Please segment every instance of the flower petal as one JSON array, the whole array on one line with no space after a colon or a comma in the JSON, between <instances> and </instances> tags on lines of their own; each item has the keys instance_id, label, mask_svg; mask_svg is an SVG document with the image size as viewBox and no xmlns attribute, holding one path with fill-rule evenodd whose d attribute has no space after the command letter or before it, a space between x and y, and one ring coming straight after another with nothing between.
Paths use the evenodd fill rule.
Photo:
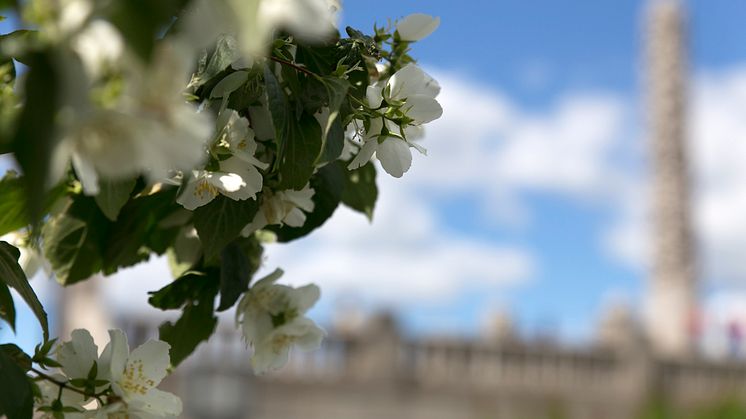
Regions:
<instances>
[{"instance_id":1,"label":"flower petal","mask_svg":"<svg viewBox=\"0 0 746 419\"><path fill-rule=\"evenodd\" d=\"M411 167L412 157L409 145L403 140L393 137L389 137L380 144L376 152L376 156L381 163L386 172L395 177L401 177Z\"/></svg>"},{"instance_id":2,"label":"flower petal","mask_svg":"<svg viewBox=\"0 0 746 419\"><path fill-rule=\"evenodd\" d=\"M108 367L111 373L111 377L112 381L116 381L120 380L124 372L129 352L127 337L124 332L118 329L109 330L110 341L104 349L101 356L101 367Z\"/></svg>"},{"instance_id":3,"label":"flower petal","mask_svg":"<svg viewBox=\"0 0 746 419\"><path fill-rule=\"evenodd\" d=\"M218 194L218 190L212 183L208 181L206 172L199 172L195 171L192 178L188 180L181 195L177 198L176 202L180 204L185 208L191 211L212 201Z\"/></svg>"},{"instance_id":4,"label":"flower petal","mask_svg":"<svg viewBox=\"0 0 746 419\"><path fill-rule=\"evenodd\" d=\"M417 94L419 95L412 95L407 98L403 107L407 116L413 119L415 124L421 124L430 122L441 117L443 112L441 105L434 99L427 96Z\"/></svg>"},{"instance_id":5,"label":"flower petal","mask_svg":"<svg viewBox=\"0 0 746 419\"><path fill-rule=\"evenodd\" d=\"M370 85L366 90L366 97L369 105L371 109L376 109L380 107L383 100L382 90L383 91L382 87Z\"/></svg>"},{"instance_id":6,"label":"flower petal","mask_svg":"<svg viewBox=\"0 0 746 419\"><path fill-rule=\"evenodd\" d=\"M398 22L396 30L401 40L410 42L414 41L418 41L428 36L437 29L440 23L440 18L420 13L415 13L407 16L405 18Z\"/></svg>"},{"instance_id":7,"label":"flower petal","mask_svg":"<svg viewBox=\"0 0 746 419\"><path fill-rule=\"evenodd\" d=\"M133 350L128 359L126 368L127 372L134 372L134 382L141 384L147 388L152 388L158 385L167 374L167 371L170 361L169 355L170 345L166 342L155 340L150 340Z\"/></svg>"},{"instance_id":8,"label":"flower petal","mask_svg":"<svg viewBox=\"0 0 746 419\"><path fill-rule=\"evenodd\" d=\"M176 418L182 413L183 408L181 399L175 395L171 393L156 389L152 389L144 395L138 397L129 402L129 410L138 413L142 413L137 417Z\"/></svg>"},{"instance_id":9,"label":"flower petal","mask_svg":"<svg viewBox=\"0 0 746 419\"><path fill-rule=\"evenodd\" d=\"M376 151L379 145L376 139L372 139L365 142L349 165L348 164L348 169L353 170L361 167L368 163L373 155Z\"/></svg>"},{"instance_id":10,"label":"flower petal","mask_svg":"<svg viewBox=\"0 0 746 419\"><path fill-rule=\"evenodd\" d=\"M61 344L57 350L57 360L62 366L62 371L71 379L82 378L86 378L94 362L98 361L98 349L89 331L84 329L76 329L71 334L71 341Z\"/></svg>"}]
</instances>

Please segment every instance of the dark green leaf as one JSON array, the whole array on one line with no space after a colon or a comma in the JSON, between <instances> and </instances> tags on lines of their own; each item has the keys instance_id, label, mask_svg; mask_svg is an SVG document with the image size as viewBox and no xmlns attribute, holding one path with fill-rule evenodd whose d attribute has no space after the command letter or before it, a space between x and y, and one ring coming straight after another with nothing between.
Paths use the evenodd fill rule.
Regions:
<instances>
[{"instance_id":1,"label":"dark green leaf","mask_svg":"<svg viewBox=\"0 0 746 419\"><path fill-rule=\"evenodd\" d=\"M162 254L175 238L179 227L162 226L162 221L172 214L182 209L174 201L177 192L176 188L170 188L161 192L131 199L121 208L116 222L110 225L106 239L105 250L103 254L103 270L106 274L110 274L122 267L130 266L146 260L150 257L151 252Z\"/></svg>"},{"instance_id":2,"label":"dark green leaf","mask_svg":"<svg viewBox=\"0 0 746 419\"><path fill-rule=\"evenodd\" d=\"M326 134L322 151L317 163L319 164L323 164L335 161L339 158L343 151L345 138L344 128L339 118L335 118L333 122L330 124L328 132Z\"/></svg>"},{"instance_id":3,"label":"dark green leaf","mask_svg":"<svg viewBox=\"0 0 746 419\"><path fill-rule=\"evenodd\" d=\"M358 169L346 171L346 178L344 190L342 197L342 203L355 210L364 213L371 221L378 193L376 182L376 171L374 165L370 162Z\"/></svg>"},{"instance_id":4,"label":"dark green leaf","mask_svg":"<svg viewBox=\"0 0 746 419\"><path fill-rule=\"evenodd\" d=\"M26 210L24 200L23 179L9 171L0 181L0 217L0 236L19 229L31 223ZM63 194L65 190L65 185L60 184L47 193L46 201L44 204L43 212L47 212L57 201Z\"/></svg>"},{"instance_id":5,"label":"dark green leaf","mask_svg":"<svg viewBox=\"0 0 746 419\"><path fill-rule=\"evenodd\" d=\"M252 275L258 268L260 264L253 264L246 251L238 241L234 241L224 248L221 253L220 286L220 302L217 310L222 311L230 308L247 289ZM258 248L261 255L261 247L252 237L251 242L254 249Z\"/></svg>"},{"instance_id":6,"label":"dark green leaf","mask_svg":"<svg viewBox=\"0 0 746 419\"><path fill-rule=\"evenodd\" d=\"M193 301L199 301L202 296L210 295L215 296L218 289L220 280L216 272L202 272L190 271L162 289L154 292L150 292L151 295L148 301L154 307L164 310L171 309L178 309L182 307L186 304Z\"/></svg>"},{"instance_id":7,"label":"dark green leaf","mask_svg":"<svg viewBox=\"0 0 746 419\"><path fill-rule=\"evenodd\" d=\"M95 200L102 212L112 221L116 221L120 211L129 199L130 195L134 188L136 183L135 179L129 180L99 180L100 192L95 196Z\"/></svg>"},{"instance_id":8,"label":"dark green leaf","mask_svg":"<svg viewBox=\"0 0 746 419\"><path fill-rule=\"evenodd\" d=\"M33 412L33 392L31 383L23 370L15 361L15 360L4 351L0 349L0 416L6 415L8 419L31 419Z\"/></svg>"},{"instance_id":9,"label":"dark green leaf","mask_svg":"<svg viewBox=\"0 0 746 419\"><path fill-rule=\"evenodd\" d=\"M213 302L212 298L204 298L197 303L190 303L186 306L182 315L175 323L167 322L163 323L159 328L159 338L171 345L170 356L171 363L174 367L191 354L201 342L208 340L214 331L217 324L217 318L213 313ZM213 299L215 294L212 294Z\"/></svg>"},{"instance_id":10,"label":"dark green leaf","mask_svg":"<svg viewBox=\"0 0 746 419\"><path fill-rule=\"evenodd\" d=\"M323 76L332 73L335 69L339 54L336 46L316 46L312 47L298 44L296 52L296 62L304 64L306 68L307 68L314 73Z\"/></svg>"},{"instance_id":11,"label":"dark green leaf","mask_svg":"<svg viewBox=\"0 0 746 419\"><path fill-rule=\"evenodd\" d=\"M24 352L21 348L14 344L2 344L0 347L0 351L3 351L21 367L24 372L30 370L32 363L31 357Z\"/></svg>"},{"instance_id":12,"label":"dark green leaf","mask_svg":"<svg viewBox=\"0 0 746 419\"><path fill-rule=\"evenodd\" d=\"M314 163L322 148L321 128L314 117L304 112L297 121L288 124L281 142L283 146L279 165L280 181L278 185L278 189L291 189L300 190L306 185L314 171Z\"/></svg>"},{"instance_id":13,"label":"dark green leaf","mask_svg":"<svg viewBox=\"0 0 746 419\"><path fill-rule=\"evenodd\" d=\"M291 114L289 107L288 100L276 77L269 67L265 65L264 70L264 80L268 102L268 106L271 116L275 132L275 141L277 145L278 153L281 153L284 147L284 141L290 120ZM281 154L278 154L273 167L276 169L280 165Z\"/></svg>"},{"instance_id":14,"label":"dark green leaf","mask_svg":"<svg viewBox=\"0 0 746 419\"><path fill-rule=\"evenodd\" d=\"M13 331L15 332L15 320L16 316L14 304L13 300L8 287L5 283L0 283L0 319L2 319L8 323Z\"/></svg>"},{"instance_id":15,"label":"dark green leaf","mask_svg":"<svg viewBox=\"0 0 746 419\"><path fill-rule=\"evenodd\" d=\"M48 174L53 146L55 141L55 118L61 102L59 95L62 76L55 67L52 54L47 52L33 54L29 56L30 66L25 85L25 105L19 116L11 143L16 158L24 174L27 208L30 218L34 222L41 217L45 191L47 187Z\"/></svg>"},{"instance_id":16,"label":"dark green leaf","mask_svg":"<svg viewBox=\"0 0 746 419\"><path fill-rule=\"evenodd\" d=\"M44 341L49 338L48 324L47 315L43 308L34 291L29 284L27 279L22 269L18 263L20 252L13 246L3 241L0 241L0 280L9 286L14 288L29 306L40 322L43 331Z\"/></svg>"},{"instance_id":17,"label":"dark green leaf","mask_svg":"<svg viewBox=\"0 0 746 419\"><path fill-rule=\"evenodd\" d=\"M234 37L226 35L222 35L218 38L215 50L209 55L209 59L205 59L204 62L193 77L189 85L199 88L207 83L210 84L214 85L217 81L212 83L208 83L238 59L241 57ZM205 86L208 94L212 86Z\"/></svg>"},{"instance_id":18,"label":"dark green leaf","mask_svg":"<svg viewBox=\"0 0 746 419\"><path fill-rule=\"evenodd\" d=\"M102 269L102 253L110 223L104 214L100 211L93 198L82 196L76 196L63 212L48 221L42 229L43 247L45 257L49 260L58 281L63 285L67 285L87 279Z\"/></svg>"},{"instance_id":19,"label":"dark green leaf","mask_svg":"<svg viewBox=\"0 0 746 419\"><path fill-rule=\"evenodd\" d=\"M174 17L187 2L186 0L161 0L157 1L147 0L116 0L109 3L109 17L111 21L120 31L124 36L129 46L145 61L149 61L156 42L168 25L172 23Z\"/></svg>"},{"instance_id":20,"label":"dark green leaf","mask_svg":"<svg viewBox=\"0 0 746 419\"><path fill-rule=\"evenodd\" d=\"M304 236L322 225L327 219L331 217L340 202L342 191L344 187L344 169L338 163L333 163L321 168L311 180L311 186L315 191L313 199L315 205L314 210L311 214L307 214L307 218L303 226L299 227L281 226L283 227L273 226L267 227L276 233L279 242L287 242Z\"/></svg>"},{"instance_id":21,"label":"dark green leaf","mask_svg":"<svg viewBox=\"0 0 746 419\"><path fill-rule=\"evenodd\" d=\"M227 244L234 240L248 223L252 221L259 207L257 200L251 199L240 201L235 201L222 195L220 195L207 205L197 208L194 212L194 225L197 231L207 259L217 256Z\"/></svg>"}]
</instances>

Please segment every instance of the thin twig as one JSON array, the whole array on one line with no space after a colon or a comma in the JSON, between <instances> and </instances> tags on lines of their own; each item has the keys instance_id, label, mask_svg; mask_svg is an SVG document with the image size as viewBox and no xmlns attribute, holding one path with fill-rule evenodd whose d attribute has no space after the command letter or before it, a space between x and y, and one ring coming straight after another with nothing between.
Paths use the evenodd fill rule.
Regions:
<instances>
[{"instance_id":1,"label":"thin twig","mask_svg":"<svg viewBox=\"0 0 746 419\"><path fill-rule=\"evenodd\" d=\"M35 373L38 377L48 381L60 387L60 391L64 388L82 395L86 397L90 396L86 392L75 387L71 386L66 382L62 382L47 374L37 369L32 367L30 370ZM93 397L102 405L104 405L103 401L100 397L100 394L94 394Z\"/></svg>"},{"instance_id":2,"label":"thin twig","mask_svg":"<svg viewBox=\"0 0 746 419\"><path fill-rule=\"evenodd\" d=\"M281 64L286 65L313 77L319 77L318 75L313 72L290 61L285 60L271 55L270 59Z\"/></svg>"}]
</instances>

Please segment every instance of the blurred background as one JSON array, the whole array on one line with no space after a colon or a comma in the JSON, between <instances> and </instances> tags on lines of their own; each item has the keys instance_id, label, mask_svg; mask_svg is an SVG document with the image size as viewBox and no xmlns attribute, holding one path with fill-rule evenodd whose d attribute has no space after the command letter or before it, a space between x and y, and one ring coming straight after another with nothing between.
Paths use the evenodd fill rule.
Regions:
<instances>
[{"instance_id":1,"label":"blurred background","mask_svg":"<svg viewBox=\"0 0 746 419\"><path fill-rule=\"evenodd\" d=\"M522 0L485 1L346 1L341 23L372 33L372 27L417 11L441 17L441 26L433 35L414 45L414 56L442 85L443 118L429 125L425 141L428 157L416 155L412 170L399 180L379 172L380 195L372 225L361 215L340 207L330 221L308 238L292 244L268 246L263 273L282 267L285 281L297 285L313 282L322 286L322 299L310 315L330 333L321 351L291 354L291 364L276 374L257 378L250 373L247 350L234 331L232 310L221 319L220 332L180 368L169 384L185 401L185 417L203 418L638 418L746 418L746 335L746 25L746 3L738 0L629 0L625 2ZM58 335L89 323L102 331L113 325L127 329L131 342L153 337L159 323L177 316L148 307L145 295L172 280L165 260L153 259L148 263L62 291L41 273L32 283L50 312L56 313ZM0 341L13 340L29 351L42 335L19 299L18 334L0 329ZM2 159L0 169L6 170L13 162ZM13 22L0 23L4 33Z\"/></svg>"}]
</instances>

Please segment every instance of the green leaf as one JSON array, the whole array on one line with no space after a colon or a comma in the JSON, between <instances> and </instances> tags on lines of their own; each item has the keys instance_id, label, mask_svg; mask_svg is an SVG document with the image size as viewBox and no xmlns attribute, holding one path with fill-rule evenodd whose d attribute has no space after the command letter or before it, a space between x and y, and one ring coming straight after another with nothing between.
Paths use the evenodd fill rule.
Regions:
<instances>
[{"instance_id":1,"label":"green leaf","mask_svg":"<svg viewBox=\"0 0 746 419\"><path fill-rule=\"evenodd\" d=\"M0 241L0 280L9 286L14 288L29 306L40 322L43 332L44 340L48 339L49 335L47 315L43 308L34 291L30 285L22 269L18 263L20 253L18 249L4 241Z\"/></svg>"},{"instance_id":2,"label":"green leaf","mask_svg":"<svg viewBox=\"0 0 746 419\"><path fill-rule=\"evenodd\" d=\"M344 128L341 122L341 113L350 85L348 81L336 77L328 76L321 79L326 90L327 102L330 111L329 118L325 127L322 127L323 134L322 139L322 149L316 163L327 163L335 160L342 154L344 143Z\"/></svg>"},{"instance_id":3,"label":"green leaf","mask_svg":"<svg viewBox=\"0 0 746 419\"><path fill-rule=\"evenodd\" d=\"M45 191L47 187L48 175L55 138L55 118L61 102L59 95L62 77L55 67L52 54L48 52L41 52L29 55L30 68L27 75L25 86L25 105L18 118L16 129L11 142L16 159L24 174L27 209L33 224L41 217Z\"/></svg>"},{"instance_id":4,"label":"green leaf","mask_svg":"<svg viewBox=\"0 0 746 419\"><path fill-rule=\"evenodd\" d=\"M157 291L148 293L151 295L148 301L151 305L162 310L173 309L178 309L193 301L199 301L203 296L210 295L215 296L219 286L219 279L216 272L212 271L204 272L190 271L177 279L170 284Z\"/></svg>"},{"instance_id":5,"label":"green leaf","mask_svg":"<svg viewBox=\"0 0 746 419\"><path fill-rule=\"evenodd\" d=\"M161 192L131 199L120 210L116 221L109 226L105 242L105 249L103 253L103 273L110 274L116 272L119 268L133 265L148 259L152 251L161 255L175 239L179 226L163 226L163 221L176 212L181 210L180 206L174 202L177 188L169 188Z\"/></svg>"},{"instance_id":6,"label":"green leaf","mask_svg":"<svg viewBox=\"0 0 746 419\"><path fill-rule=\"evenodd\" d=\"M130 195L134 188L136 183L135 179L129 180L103 180L99 181L100 191L95 197L95 200L102 212L112 221L116 221L120 211L129 199Z\"/></svg>"},{"instance_id":7,"label":"green leaf","mask_svg":"<svg viewBox=\"0 0 746 419\"><path fill-rule=\"evenodd\" d=\"M300 227L281 226L283 227L273 226L266 227L276 233L279 242L287 242L304 236L322 225L327 219L331 217L339 204L344 186L344 169L339 163L332 163L322 168L318 172L311 180L311 186L315 191L313 199L315 205L312 213L308 214L305 223Z\"/></svg>"},{"instance_id":8,"label":"green leaf","mask_svg":"<svg viewBox=\"0 0 746 419\"><path fill-rule=\"evenodd\" d=\"M6 415L8 419L31 419L33 412L33 394L32 385L22 368L18 365L14 359L3 350L0 350L0 385L0 416Z\"/></svg>"},{"instance_id":9,"label":"green leaf","mask_svg":"<svg viewBox=\"0 0 746 419\"><path fill-rule=\"evenodd\" d=\"M25 206L24 189L24 183L23 179L12 172L8 172L0 181L0 217L0 235L20 229L31 223ZM65 184L59 184L48 193L43 208L44 213L48 212L52 207L65 192Z\"/></svg>"},{"instance_id":10,"label":"green leaf","mask_svg":"<svg viewBox=\"0 0 746 419\"><path fill-rule=\"evenodd\" d=\"M277 145L278 155L275 161L273 170L278 167L281 159L281 153L284 147L285 132L288 130L288 126L290 122L290 112L287 98L275 75L271 70L269 66L264 66L264 78L265 86L268 102L268 107L272 120L275 132L275 141Z\"/></svg>"},{"instance_id":11,"label":"green leaf","mask_svg":"<svg viewBox=\"0 0 746 419\"><path fill-rule=\"evenodd\" d=\"M284 132L284 137L282 141L283 148L280 154L279 172L280 176L279 189L291 189L300 190L306 185L314 171L314 164L322 148L321 128L314 117L304 112L297 122L289 123Z\"/></svg>"},{"instance_id":12,"label":"green leaf","mask_svg":"<svg viewBox=\"0 0 746 419\"><path fill-rule=\"evenodd\" d=\"M58 282L64 285L69 285L87 279L102 269L103 262L102 255L105 245L105 239L109 229L110 223L106 217L99 209L93 198L80 195L74 198L68 205L65 211L50 219L42 228L43 249L45 257L49 260Z\"/></svg>"},{"instance_id":13,"label":"green leaf","mask_svg":"<svg viewBox=\"0 0 746 419\"><path fill-rule=\"evenodd\" d=\"M231 36L225 35L220 35L217 41L215 50L209 55L209 59L205 59L190 82L190 87L196 87L199 92L204 87L205 93L209 93L212 89L212 85L216 84L218 80L212 80L225 70L241 56L238 50L236 39Z\"/></svg>"},{"instance_id":14,"label":"green leaf","mask_svg":"<svg viewBox=\"0 0 746 419\"><path fill-rule=\"evenodd\" d=\"M259 207L257 200L251 199L237 201L220 195L207 205L197 208L194 212L194 225L197 231L207 259L217 256L225 246L239 236L240 232L248 223L252 221Z\"/></svg>"},{"instance_id":15,"label":"green leaf","mask_svg":"<svg viewBox=\"0 0 746 419\"><path fill-rule=\"evenodd\" d=\"M157 1L147 0L115 0L110 2L109 19L119 30L127 40L127 44L142 60L149 61L157 39L162 37L164 31L168 25L172 23L174 17L187 2L186 0L161 0Z\"/></svg>"},{"instance_id":16,"label":"green leaf","mask_svg":"<svg viewBox=\"0 0 746 419\"><path fill-rule=\"evenodd\" d=\"M8 323L13 331L15 332L15 320L16 316L14 304L13 300L8 287L5 283L0 283L0 319L2 319Z\"/></svg>"},{"instance_id":17,"label":"green leaf","mask_svg":"<svg viewBox=\"0 0 746 419\"><path fill-rule=\"evenodd\" d=\"M342 203L355 210L363 213L372 221L374 209L378 194L376 182L376 173L375 166L370 162L365 165L355 170L350 170L346 171L346 178L344 190L342 197Z\"/></svg>"},{"instance_id":18,"label":"green leaf","mask_svg":"<svg viewBox=\"0 0 746 419\"><path fill-rule=\"evenodd\" d=\"M14 344L2 344L0 347L0 351L4 352L20 366L24 372L30 370L32 366L32 361L31 357L24 352L21 348Z\"/></svg>"},{"instance_id":19,"label":"green leaf","mask_svg":"<svg viewBox=\"0 0 746 419\"><path fill-rule=\"evenodd\" d=\"M316 165L320 165L332 162L338 159L342 154L344 147L345 135L344 128L339 118L335 118L333 122L330 124L329 129L326 133L322 150Z\"/></svg>"},{"instance_id":20,"label":"green leaf","mask_svg":"<svg viewBox=\"0 0 746 419\"><path fill-rule=\"evenodd\" d=\"M319 46L309 47L311 46L297 45L296 56L296 62L304 64L304 66L317 75L328 75L334 71L338 58L338 51L336 45Z\"/></svg>"},{"instance_id":21,"label":"green leaf","mask_svg":"<svg viewBox=\"0 0 746 419\"><path fill-rule=\"evenodd\" d=\"M212 301L201 301L196 304L189 304L184 310L183 314L175 323L167 322L163 323L159 328L159 339L171 344L170 357L171 364L175 367L191 354L201 342L208 340L215 329L218 319L213 313L213 305Z\"/></svg>"},{"instance_id":22,"label":"green leaf","mask_svg":"<svg viewBox=\"0 0 746 419\"><path fill-rule=\"evenodd\" d=\"M231 307L248 288L250 277L250 263L248 257L240 246L236 242L232 242L225 247L221 253L220 286L220 302L217 310L222 311Z\"/></svg>"}]
</instances>

